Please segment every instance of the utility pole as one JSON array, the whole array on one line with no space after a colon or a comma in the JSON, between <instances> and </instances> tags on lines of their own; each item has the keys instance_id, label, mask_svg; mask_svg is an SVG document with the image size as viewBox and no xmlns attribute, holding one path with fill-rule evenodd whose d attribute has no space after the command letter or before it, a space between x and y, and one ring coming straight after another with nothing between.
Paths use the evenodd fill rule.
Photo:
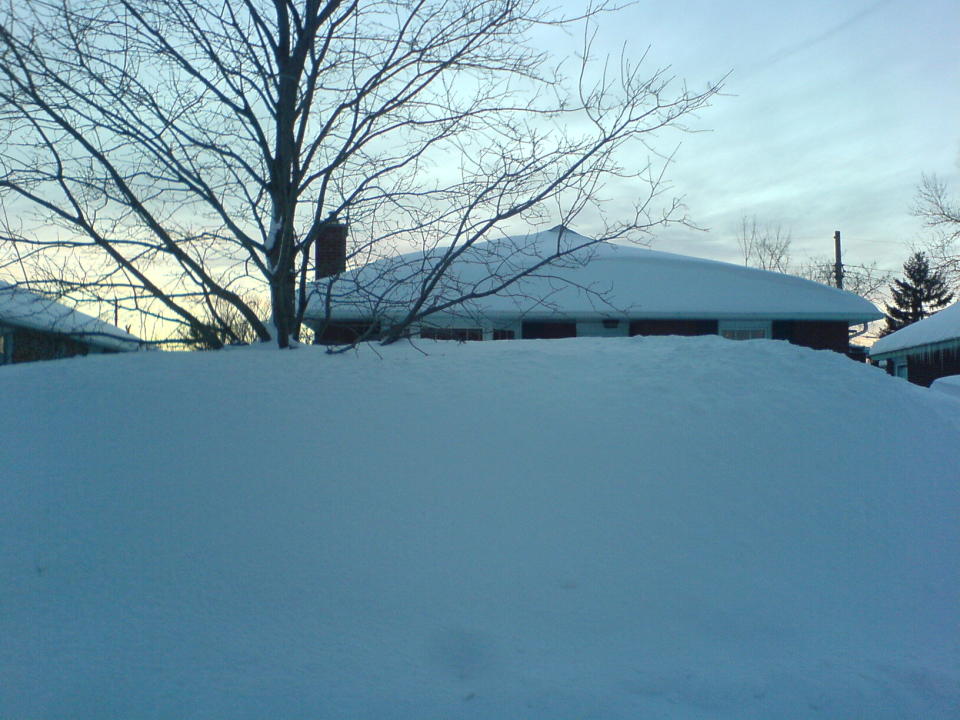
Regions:
<instances>
[{"instance_id":1,"label":"utility pole","mask_svg":"<svg viewBox=\"0 0 960 720\"><path fill-rule=\"evenodd\" d=\"M835 260L834 271L836 286L839 289L843 289L843 279L844 275L841 254L841 235L839 230L834 232L835 250Z\"/></svg>"}]
</instances>

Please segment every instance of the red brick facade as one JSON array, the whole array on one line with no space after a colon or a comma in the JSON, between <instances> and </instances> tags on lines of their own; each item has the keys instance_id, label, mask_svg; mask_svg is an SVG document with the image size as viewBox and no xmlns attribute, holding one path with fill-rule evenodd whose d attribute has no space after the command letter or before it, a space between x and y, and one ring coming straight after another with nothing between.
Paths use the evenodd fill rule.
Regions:
<instances>
[{"instance_id":1,"label":"red brick facade","mask_svg":"<svg viewBox=\"0 0 960 720\"><path fill-rule=\"evenodd\" d=\"M934 351L927 353L909 355L907 359L908 369L908 379L912 382L929 388L933 381L941 377L960 374L960 349L954 348Z\"/></svg>"},{"instance_id":2,"label":"red brick facade","mask_svg":"<svg viewBox=\"0 0 960 720\"><path fill-rule=\"evenodd\" d=\"M774 321L772 325L772 338L786 340L794 344L815 349L827 349L846 354L849 342L848 324L842 321L838 322L820 321Z\"/></svg>"},{"instance_id":3,"label":"red brick facade","mask_svg":"<svg viewBox=\"0 0 960 720\"><path fill-rule=\"evenodd\" d=\"M12 362L16 363L40 360L46 360L84 355L89 352L89 346L60 334L42 332L30 329L18 328L12 332Z\"/></svg>"}]
</instances>

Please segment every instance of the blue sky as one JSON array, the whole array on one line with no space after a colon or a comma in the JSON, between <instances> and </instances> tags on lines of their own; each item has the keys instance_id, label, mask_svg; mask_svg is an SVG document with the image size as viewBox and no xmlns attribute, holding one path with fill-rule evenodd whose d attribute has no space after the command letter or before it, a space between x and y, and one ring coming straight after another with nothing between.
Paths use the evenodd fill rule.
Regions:
<instances>
[{"instance_id":1,"label":"blue sky","mask_svg":"<svg viewBox=\"0 0 960 720\"><path fill-rule=\"evenodd\" d=\"M833 254L833 230L842 230L846 263L873 263L885 269L899 269L908 252L907 243L924 237L923 223L909 212L921 173L937 173L960 196L960 55L956 50L956 34L960 24L960 3L955 0L861 0L776 3L747 0L688 0L649 2L643 1L599 22L600 49L617 55L625 42L629 55L639 56L649 43L651 65L669 65L695 89L731 71L724 93L693 124L704 133L662 135L657 146L664 151L680 144L669 176L677 192L685 196L691 218L710 232L696 233L680 229L658 234L653 248L738 262L736 235L742 217L748 216L792 231L794 260ZM568 0L563 7L571 11L584 6Z\"/></svg>"}]
</instances>

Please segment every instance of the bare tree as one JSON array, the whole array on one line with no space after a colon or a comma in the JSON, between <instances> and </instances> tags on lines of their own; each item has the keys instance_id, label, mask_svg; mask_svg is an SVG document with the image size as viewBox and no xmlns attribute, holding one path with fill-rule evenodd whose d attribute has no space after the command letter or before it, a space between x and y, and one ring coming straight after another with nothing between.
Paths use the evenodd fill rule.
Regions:
<instances>
[{"instance_id":1,"label":"bare tree","mask_svg":"<svg viewBox=\"0 0 960 720\"><path fill-rule=\"evenodd\" d=\"M893 273L877 268L877 262L867 264L844 264L844 289L867 299L881 307L886 299L886 290L893 278ZM796 266L790 273L824 284L833 286L836 281L835 270L835 259L822 256L809 258L806 263ZM883 320L878 320L861 326L860 330L855 332L851 337L862 336L875 338L880 336Z\"/></svg>"},{"instance_id":2,"label":"bare tree","mask_svg":"<svg viewBox=\"0 0 960 720\"><path fill-rule=\"evenodd\" d=\"M892 280L894 274L877 268L877 262L868 265L860 264L844 264L844 289L867 299L879 305L884 300L886 288ZM812 257L806 263L795 268L793 274L828 285L832 285L836 282L835 273L835 260L827 257Z\"/></svg>"},{"instance_id":3,"label":"bare tree","mask_svg":"<svg viewBox=\"0 0 960 720\"><path fill-rule=\"evenodd\" d=\"M924 174L917 189L914 214L924 220L924 224L933 231L933 235L912 250L924 252L934 270L945 278L950 286L960 289L960 206L950 197L947 185L936 176Z\"/></svg>"},{"instance_id":4,"label":"bare tree","mask_svg":"<svg viewBox=\"0 0 960 720\"><path fill-rule=\"evenodd\" d=\"M768 225L764 226L758 225L755 215L751 220L744 216L741 220L741 225L737 240L745 265L788 274L790 266L790 257L791 233L780 225L774 226Z\"/></svg>"},{"instance_id":5,"label":"bare tree","mask_svg":"<svg viewBox=\"0 0 960 720\"><path fill-rule=\"evenodd\" d=\"M217 349L226 345L245 345L253 343L258 339L250 325L234 306L213 295L209 295L204 300L204 307L195 311L204 324L202 331L192 325L182 325L176 333L176 340L186 348L192 350L202 350ZM245 296L243 301L261 317L268 315L263 302L255 296ZM218 340L217 344L211 344L208 338L211 332Z\"/></svg>"},{"instance_id":6,"label":"bare tree","mask_svg":"<svg viewBox=\"0 0 960 720\"><path fill-rule=\"evenodd\" d=\"M30 222L5 234L33 257L55 257L66 266L82 263L85 288L131 309L186 325L204 343L215 348L225 341L205 318L203 307L233 308L257 339L287 345L300 331L314 242L331 220L349 222L349 262L353 266L403 250L451 245L453 256L506 226L569 219L601 206L607 179L634 183L635 213L597 234L597 240L634 236L660 223L684 220L675 201L654 209L651 201L663 192L661 166L650 144L660 129L675 127L710 101L719 83L694 92L662 70L644 70L643 61L591 59L595 16L615 9L601 2L576 17L561 17L529 0L249 0L223 4L209 0L33 0L0 10L0 199L8 211ZM568 74L531 43L532 30L546 26L583 30L580 59ZM260 287L270 294L271 320L265 323L245 298ZM433 280L443 277L448 262L429 268Z\"/></svg>"},{"instance_id":7,"label":"bare tree","mask_svg":"<svg viewBox=\"0 0 960 720\"><path fill-rule=\"evenodd\" d=\"M791 233L783 229L781 225L760 225L756 218L743 217L737 240L745 265L791 274L831 286L836 282L835 271L835 259L824 257L811 257L804 263L792 264L790 255ZM878 269L876 262L869 264L844 264L844 289L865 298L878 305L882 304L886 297L886 290L893 277L892 273ZM867 333L865 326L858 334Z\"/></svg>"},{"instance_id":8,"label":"bare tree","mask_svg":"<svg viewBox=\"0 0 960 720\"><path fill-rule=\"evenodd\" d=\"M949 196L946 183L938 179L936 175L928 175L924 174L917 189L915 214L924 219L928 227L941 229L945 234L954 240L960 239L960 207Z\"/></svg>"},{"instance_id":9,"label":"bare tree","mask_svg":"<svg viewBox=\"0 0 960 720\"><path fill-rule=\"evenodd\" d=\"M760 225L756 218L743 217L737 240L745 265L794 275L828 285L835 285L835 260L825 257L811 257L805 263L793 265L791 261L791 251L792 233L779 225ZM891 281L893 274L878 269L875 262L869 265L855 264L844 264L845 289L875 302L883 300L885 290Z\"/></svg>"}]
</instances>

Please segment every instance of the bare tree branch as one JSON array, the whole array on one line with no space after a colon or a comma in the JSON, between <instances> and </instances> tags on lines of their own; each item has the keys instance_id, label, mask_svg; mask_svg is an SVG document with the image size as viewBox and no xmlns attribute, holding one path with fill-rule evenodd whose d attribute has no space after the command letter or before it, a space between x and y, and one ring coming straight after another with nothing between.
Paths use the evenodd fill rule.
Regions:
<instances>
[{"instance_id":1,"label":"bare tree branch","mask_svg":"<svg viewBox=\"0 0 960 720\"><path fill-rule=\"evenodd\" d=\"M694 92L665 71L625 57L594 60L595 19L618 8L601 1L568 18L528 0L245 0L236 4L204 0L34 0L0 9L0 203L17 224L6 223L0 269L31 267L37 275L59 271L62 289L181 326L210 346L256 337L286 346L300 334L316 240L332 217L350 223L349 264L356 265L389 257L399 250L449 248L424 254L436 263L419 269L420 294L405 311L410 321L477 296L474 288L454 297L446 280L452 264L479 241L550 220L568 223L584 211L599 217L613 183L634 193L634 213L594 235L639 239L663 222L685 222L679 202L664 198L663 171L671 159L655 149L661 131L683 127L721 88L716 82ZM569 74L531 41L533 29L582 30L579 58ZM518 250L488 287L503 290L544 265ZM269 295L270 317L265 321L259 299Z\"/></svg>"},{"instance_id":2,"label":"bare tree branch","mask_svg":"<svg viewBox=\"0 0 960 720\"><path fill-rule=\"evenodd\" d=\"M746 265L783 273L790 273L790 247L792 239L790 231L783 229L781 225L774 226L759 226L755 215L751 220L744 216L741 221L741 227L737 238L739 247Z\"/></svg>"},{"instance_id":3,"label":"bare tree branch","mask_svg":"<svg viewBox=\"0 0 960 720\"><path fill-rule=\"evenodd\" d=\"M915 201L914 214L923 219L925 226L933 230L933 235L913 250L924 252L935 271L943 276L950 286L960 289L960 206L950 197L947 184L936 176L924 174L918 187Z\"/></svg>"}]
</instances>

